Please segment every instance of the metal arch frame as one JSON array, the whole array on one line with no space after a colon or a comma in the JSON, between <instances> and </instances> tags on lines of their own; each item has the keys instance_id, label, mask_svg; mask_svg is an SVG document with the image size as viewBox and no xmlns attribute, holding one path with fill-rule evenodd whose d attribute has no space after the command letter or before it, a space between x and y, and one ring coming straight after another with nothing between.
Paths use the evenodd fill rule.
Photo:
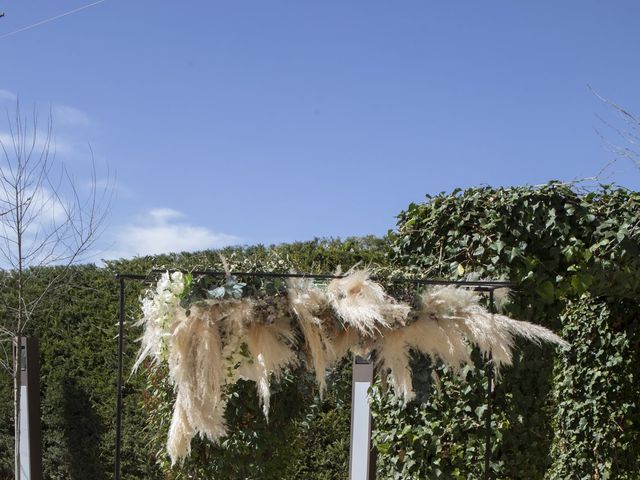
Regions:
<instances>
[{"instance_id":1,"label":"metal arch frame","mask_svg":"<svg viewBox=\"0 0 640 480\"><path fill-rule=\"evenodd\" d=\"M115 277L119 285L118 359L116 395L116 419L114 471L114 480L121 480L122 400L123 370L124 326L126 316L125 307L125 289L127 280L141 281L150 280L155 276L167 272L180 272L213 277L225 277L229 275L240 277L267 278L305 278L325 280L344 278L344 275L313 274L305 273L247 272L229 272L209 270L190 271L171 269L153 269L146 275L127 273L117 273ZM454 281L417 278L383 278L371 277L375 280L383 280L387 283L412 284L419 285L448 285L462 287L489 294L489 307L491 312L495 312L494 291L501 288L514 288L517 284L507 281ZM493 371L492 360L490 355L486 362L487 382L487 415L485 421L485 438L484 479L490 479L491 437L491 421L493 389Z\"/></svg>"}]
</instances>

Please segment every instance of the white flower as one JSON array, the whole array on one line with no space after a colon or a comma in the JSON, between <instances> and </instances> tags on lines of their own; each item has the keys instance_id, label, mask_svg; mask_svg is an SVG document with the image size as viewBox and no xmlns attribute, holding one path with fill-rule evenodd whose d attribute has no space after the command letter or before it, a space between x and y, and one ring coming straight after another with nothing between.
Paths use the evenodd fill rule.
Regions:
<instances>
[{"instance_id":1,"label":"white flower","mask_svg":"<svg viewBox=\"0 0 640 480\"><path fill-rule=\"evenodd\" d=\"M181 295L184 290L184 278L183 273L178 271L171 274L171 283L170 288L172 292L176 295Z\"/></svg>"},{"instance_id":2,"label":"white flower","mask_svg":"<svg viewBox=\"0 0 640 480\"><path fill-rule=\"evenodd\" d=\"M152 357L155 363L165 360L167 353L166 338L171 335L171 327L175 314L175 310L180 302L180 296L184 290L184 275L180 272L171 273L166 272L161 275L155 289L150 289L141 300L143 317L137 324L144 326L144 332L141 341L141 348L134 366L134 371L146 357Z\"/></svg>"},{"instance_id":3,"label":"white flower","mask_svg":"<svg viewBox=\"0 0 640 480\"><path fill-rule=\"evenodd\" d=\"M161 293L168 288L169 288L170 282L170 277L168 272L164 272L166 273L163 273L158 281L157 285L156 290L157 293Z\"/></svg>"}]
</instances>

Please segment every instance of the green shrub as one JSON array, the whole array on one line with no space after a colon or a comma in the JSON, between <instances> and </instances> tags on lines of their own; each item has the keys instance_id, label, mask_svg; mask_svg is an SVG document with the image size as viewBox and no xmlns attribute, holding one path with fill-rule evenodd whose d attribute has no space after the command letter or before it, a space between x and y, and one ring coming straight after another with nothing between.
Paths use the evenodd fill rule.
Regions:
<instances>
[{"instance_id":1,"label":"green shrub","mask_svg":"<svg viewBox=\"0 0 640 480\"><path fill-rule=\"evenodd\" d=\"M594 299L586 295L569 305L562 318L563 334L572 344L571 350L557 363L552 394L556 410L553 423L554 433L552 452L553 463L547 475L549 479L564 478L587 479L638 479L640 474L640 440L638 404L640 397L639 356L640 331L639 318L640 310L636 302L617 302L611 306L602 298Z\"/></svg>"},{"instance_id":2,"label":"green shrub","mask_svg":"<svg viewBox=\"0 0 640 480\"><path fill-rule=\"evenodd\" d=\"M128 480L178 478L191 471L199 478L296 478L323 479L344 477L348 463L348 434L350 411L350 368L346 364L334 374L330 394L323 400L318 399L312 383L304 372L298 372L279 385L272 401L271 420L267 426L258 408L253 384L245 383L229 411L231 423L239 427L224 445L216 446L202 442L194 444L194 457L181 469L169 469L164 456L164 439L166 423L172 406L172 391L160 382L152 386L144 373L128 376L139 345L135 341L141 331L131 328L131 322L140 316L139 297L145 284L131 280L126 287L127 332L124 349L126 383L123 392L122 478ZM188 254L174 254L108 262L106 268L79 266L72 268L68 286L46 299L29 329L29 334L39 338L41 350L41 394L44 470L46 479L77 480L113 478L117 356L118 286L114 276L115 272L146 273L155 266L186 268L221 268L219 251ZM318 240L268 247L261 246L225 248L222 253L240 270L264 269L285 272L292 268L304 271L327 273L342 265L347 267L356 263L381 264L385 262L386 240L368 237L360 239ZM12 389L9 374L0 379L0 478L13 478L13 444ZM45 269L32 276L31 287L35 289L55 274L55 269ZM13 290L6 288L0 292L0 315L8 315L4 305L10 304ZM151 388L164 392L165 398L155 398Z\"/></svg>"},{"instance_id":3,"label":"green shrub","mask_svg":"<svg viewBox=\"0 0 640 480\"><path fill-rule=\"evenodd\" d=\"M269 247L225 248L222 252L237 270L332 272L339 264L347 268L359 262L435 278L504 278L520 283L505 307L510 316L539 323L561 332L574 344L565 357L551 349L522 344L513 366L503 371L493 395L491 468L495 478L514 479L638 479L640 450L638 402L639 352L637 301L640 288L640 193L607 187L586 194L565 185L551 184L541 187L477 188L429 197L424 204L413 204L400 214L397 230L387 239L320 240ZM164 443L174 395L161 377L139 373L127 379L124 391L123 479L239 478L328 480L347 477L350 409L350 365L346 362L332 374L327 397L321 400L307 372L294 372L275 388L269 425L261 417L252 383L241 383L228 411L231 435L219 445L194 441L193 456L182 466L170 468L164 453ZM41 389L45 479L111 478L114 442L117 311L118 288L114 272L147 273L154 265L175 268L221 268L217 251L174 254L107 262L107 267L81 266L73 268L69 286L46 300L29 333L41 339ZM378 479L481 478L483 473L486 376L483 361L476 353L477 370L465 369L459 376L422 358L415 358L417 400L404 407L378 382L373 390L374 440L379 449ZM12 394L9 376L0 381L0 478L12 478ZM127 282L128 329L125 344L125 373L129 372L138 347L134 341L139 332L129 327L140 314L138 298L145 285L138 282ZM0 316L13 295L9 284L0 294ZM415 293L393 288L395 295ZM40 274L32 285L48 280Z\"/></svg>"},{"instance_id":4,"label":"green shrub","mask_svg":"<svg viewBox=\"0 0 640 480\"><path fill-rule=\"evenodd\" d=\"M560 315L575 305L584 293L606 297L610 309L618 308L630 301L636 302L640 291L640 193L606 187L594 192L581 193L564 184L553 183L542 187L477 188L429 197L424 204L413 204L400 214L397 230L393 235L391 261L447 278L481 278L508 279L519 284L505 308L515 318L533 321L558 330L572 315ZM567 361L553 351L524 344L512 367L504 371L494 393L492 469L497 478L529 479L554 478L577 478L570 461L586 464L590 472L597 472L595 460L577 446L569 455L559 456L563 448L553 426L561 426L559 397L550 391L569 380L580 395L591 388L587 376L566 380L567 371L560 368L554 378L554 362ZM476 450L485 451L481 441L476 441L479 432L474 407L482 401L486 379L479 373L473 375L471 381L459 384L457 379L446 377L441 394L435 394L422 405L416 402L403 409L382 401L380 415L393 418L395 423L413 426L413 434L393 440L390 458L378 469L383 478L401 478L405 471L416 478L439 478L440 472L452 477L476 478L483 468ZM614 382L602 387L613 402L626 428L625 438L637 439L637 393L633 397L631 385L637 382L639 364L635 361L633 375L617 375ZM626 455L621 447L613 446L608 450L602 450L600 462L619 465L616 478L636 474L635 459L622 465L618 459ZM609 438L610 426L588 423L583 434L595 438ZM406 465L407 452L417 449L427 449L411 467ZM638 358L638 341L628 346L629 358ZM609 404L596 403L592 407L607 416ZM387 436L381 431L375 439L386 447ZM622 316L622 328L629 328L632 317ZM607 348L601 353L603 362L609 353L613 355L615 349ZM591 328L587 320L579 326L586 333ZM577 335L575 341L580 347L587 337ZM461 389L462 393L453 402L448 397ZM465 452L459 457L451 456L450 451ZM569 402L561 408L580 408ZM406 452L401 457L392 452Z\"/></svg>"}]
</instances>

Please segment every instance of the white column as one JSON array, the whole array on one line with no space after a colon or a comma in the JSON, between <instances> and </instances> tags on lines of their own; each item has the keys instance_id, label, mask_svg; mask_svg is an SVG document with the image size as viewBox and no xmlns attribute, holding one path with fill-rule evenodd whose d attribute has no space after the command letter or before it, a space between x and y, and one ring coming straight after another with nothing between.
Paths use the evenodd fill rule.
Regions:
<instances>
[{"instance_id":1,"label":"white column","mask_svg":"<svg viewBox=\"0 0 640 480\"><path fill-rule=\"evenodd\" d=\"M20 426L20 439L18 447L20 452L19 480L42 480L41 435L39 398L40 389L39 380L39 348L37 338L20 337L21 350L20 399L20 408L18 421Z\"/></svg>"},{"instance_id":2,"label":"white column","mask_svg":"<svg viewBox=\"0 0 640 480\"><path fill-rule=\"evenodd\" d=\"M353 363L352 384L352 405L349 480L368 480L376 474L371 470L376 467L371 465L371 418L368 397L368 390L373 382L373 365L364 359L356 356Z\"/></svg>"},{"instance_id":3,"label":"white column","mask_svg":"<svg viewBox=\"0 0 640 480\"><path fill-rule=\"evenodd\" d=\"M29 427L28 394L28 387L23 383L20 387L20 409L19 413L20 433L20 443L19 447L20 451L20 480L31 480L30 467L30 442L29 435L30 431Z\"/></svg>"}]
</instances>

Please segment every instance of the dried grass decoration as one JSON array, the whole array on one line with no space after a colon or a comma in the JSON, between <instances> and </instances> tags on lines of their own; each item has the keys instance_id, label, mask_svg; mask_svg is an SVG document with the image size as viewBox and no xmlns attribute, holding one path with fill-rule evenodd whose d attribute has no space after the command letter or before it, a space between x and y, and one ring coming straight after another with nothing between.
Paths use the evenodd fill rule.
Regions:
<instances>
[{"instance_id":1,"label":"dried grass decoration","mask_svg":"<svg viewBox=\"0 0 640 480\"><path fill-rule=\"evenodd\" d=\"M270 382L279 379L287 369L297 366L302 362L314 372L321 396L326 390L325 372L350 353L365 355L376 350L376 360L384 372L389 371L395 393L408 401L414 397L411 371L409 365L411 351L419 352L455 368L471 363L469 345L475 345L484 353L491 353L497 369L511 363L515 337L519 336L536 343L548 343L566 347L567 343L548 329L529 323L490 313L479 302L479 296L467 290L449 286L432 288L421 295L415 309L389 296L379 284L371 280L366 270L353 270L321 287L308 279L290 278L286 285L287 294L244 296L243 284L229 276L224 286L206 292L192 277L181 273L163 274L154 289L149 290L142 300L143 316L136 325L144 327L140 350L134 366L135 371L147 357L151 369L165 362L177 395L166 448L173 464L189 455L191 439L197 434L216 442L227 433L224 416L226 403L225 388L243 378L256 382L260 404L267 419L270 405Z\"/></svg>"}]
</instances>

